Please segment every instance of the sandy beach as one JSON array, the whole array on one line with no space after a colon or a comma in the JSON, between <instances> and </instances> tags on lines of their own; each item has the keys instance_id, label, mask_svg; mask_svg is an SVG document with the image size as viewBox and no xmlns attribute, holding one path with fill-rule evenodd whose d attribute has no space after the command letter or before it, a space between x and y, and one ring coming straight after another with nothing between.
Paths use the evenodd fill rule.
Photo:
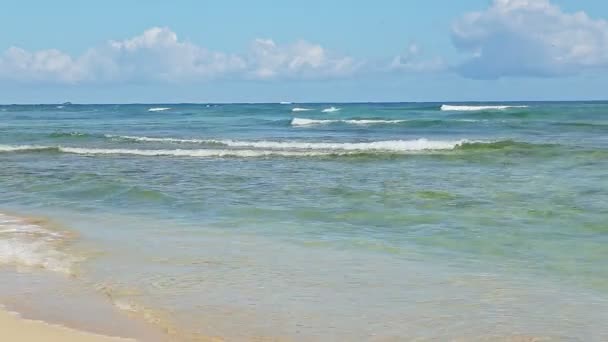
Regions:
<instances>
[{"instance_id":1,"label":"sandy beach","mask_svg":"<svg viewBox=\"0 0 608 342\"><path fill-rule=\"evenodd\" d=\"M0 336L3 341L35 342L39 341L52 342L103 342L134 341L136 340L103 336L81 331L71 329L57 325L53 325L40 321L27 320L7 311L0 309Z\"/></svg>"}]
</instances>

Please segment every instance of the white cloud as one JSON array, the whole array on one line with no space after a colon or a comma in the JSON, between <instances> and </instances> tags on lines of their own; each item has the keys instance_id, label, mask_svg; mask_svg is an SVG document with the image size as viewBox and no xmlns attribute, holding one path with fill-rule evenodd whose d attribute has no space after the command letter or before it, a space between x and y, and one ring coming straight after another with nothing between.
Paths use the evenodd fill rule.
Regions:
<instances>
[{"instance_id":1,"label":"white cloud","mask_svg":"<svg viewBox=\"0 0 608 342\"><path fill-rule=\"evenodd\" d=\"M8 48L0 58L0 79L24 82L80 83L87 82L134 82L145 81L190 82L221 78L259 79L263 80L293 78L301 79L343 77L353 73L361 66L353 58L334 56L319 45L301 41L286 46L278 45L271 40L257 39L252 43L249 51L241 55L212 51L186 41L180 41L175 33L168 28L153 27L138 36L121 41L110 41L101 46L90 49L79 57L73 57L58 50L44 50L31 52L15 47Z\"/></svg>"},{"instance_id":2,"label":"white cloud","mask_svg":"<svg viewBox=\"0 0 608 342\"><path fill-rule=\"evenodd\" d=\"M389 65L389 71L399 71L412 73L431 72L438 72L446 69L446 64L442 58L438 57L427 59L419 45L415 43L410 43L402 54L393 58L393 59Z\"/></svg>"},{"instance_id":3,"label":"white cloud","mask_svg":"<svg viewBox=\"0 0 608 342\"><path fill-rule=\"evenodd\" d=\"M465 76L473 78L497 78L505 76L556 76L574 74L591 69L608 67L608 22L604 20L593 20L585 12L566 13L548 0L495 0L491 6L484 11L468 13L453 24L452 37L456 47L471 54L470 58L455 69Z\"/></svg>"},{"instance_id":4,"label":"white cloud","mask_svg":"<svg viewBox=\"0 0 608 342\"><path fill-rule=\"evenodd\" d=\"M4 52L0 57L0 78L15 81L25 80L26 81L43 81L49 79L56 79L62 82L74 82L81 78L81 71L73 59L68 55L53 49L34 52L29 52L23 49L15 47L11 47Z\"/></svg>"},{"instance_id":5,"label":"white cloud","mask_svg":"<svg viewBox=\"0 0 608 342\"><path fill-rule=\"evenodd\" d=\"M299 41L291 45L285 46L279 46L273 41L269 39L257 39L252 43L248 61L251 67L250 75L255 78L266 79L279 77L279 76L291 78L321 78L340 77L347 76L355 72L362 65L350 57L343 57L331 56L322 46L304 41Z\"/></svg>"}]
</instances>

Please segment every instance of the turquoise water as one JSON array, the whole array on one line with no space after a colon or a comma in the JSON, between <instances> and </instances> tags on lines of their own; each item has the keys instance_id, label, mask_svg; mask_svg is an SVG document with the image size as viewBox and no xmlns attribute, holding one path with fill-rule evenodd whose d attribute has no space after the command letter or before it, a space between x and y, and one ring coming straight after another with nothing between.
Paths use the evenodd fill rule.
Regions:
<instances>
[{"instance_id":1,"label":"turquoise water","mask_svg":"<svg viewBox=\"0 0 608 342\"><path fill-rule=\"evenodd\" d=\"M585 341L608 340L608 176L608 102L541 103L494 104L395 103L391 104L254 104L28 105L0 106L0 258L0 264L64 273L107 294L116 307L141 314L182 333L221 336L234 340L283 338L293 340L347 340L474 339L532 336ZM31 216L49 218L54 227L25 220Z\"/></svg>"}]
</instances>

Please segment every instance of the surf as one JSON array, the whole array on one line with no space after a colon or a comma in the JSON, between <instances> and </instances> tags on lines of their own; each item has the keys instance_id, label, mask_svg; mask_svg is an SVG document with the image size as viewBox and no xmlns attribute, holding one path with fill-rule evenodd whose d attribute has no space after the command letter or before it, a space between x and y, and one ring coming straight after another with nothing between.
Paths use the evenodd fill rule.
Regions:
<instances>
[{"instance_id":1,"label":"surf","mask_svg":"<svg viewBox=\"0 0 608 342\"><path fill-rule=\"evenodd\" d=\"M148 112L157 112L169 110L172 108L164 107L152 107L154 108L150 108L149 107Z\"/></svg>"},{"instance_id":2,"label":"surf","mask_svg":"<svg viewBox=\"0 0 608 342\"><path fill-rule=\"evenodd\" d=\"M312 111L313 109L298 107L291 109L292 112L299 112Z\"/></svg>"},{"instance_id":3,"label":"surf","mask_svg":"<svg viewBox=\"0 0 608 342\"><path fill-rule=\"evenodd\" d=\"M337 112L341 110L341 108L333 107L334 106L327 108L326 108L321 111L324 113L330 113Z\"/></svg>"},{"instance_id":4,"label":"surf","mask_svg":"<svg viewBox=\"0 0 608 342\"><path fill-rule=\"evenodd\" d=\"M495 110L504 110L514 108L528 108L528 106L522 105L482 105L478 106L468 105L449 105L443 104L440 108L441 111L472 111Z\"/></svg>"},{"instance_id":5,"label":"surf","mask_svg":"<svg viewBox=\"0 0 608 342\"><path fill-rule=\"evenodd\" d=\"M340 120L334 119L316 119L298 118L294 118L290 121L292 126L302 126L325 125L330 124L341 123L355 125L370 125L393 124L397 124L409 121L404 119L394 120L370 119L344 119Z\"/></svg>"},{"instance_id":6,"label":"surf","mask_svg":"<svg viewBox=\"0 0 608 342\"><path fill-rule=\"evenodd\" d=\"M0 213L0 264L22 267L40 268L55 272L67 274L72 274L78 259L62 250L60 246L69 240L69 235L63 232L51 230L32 220Z\"/></svg>"}]
</instances>

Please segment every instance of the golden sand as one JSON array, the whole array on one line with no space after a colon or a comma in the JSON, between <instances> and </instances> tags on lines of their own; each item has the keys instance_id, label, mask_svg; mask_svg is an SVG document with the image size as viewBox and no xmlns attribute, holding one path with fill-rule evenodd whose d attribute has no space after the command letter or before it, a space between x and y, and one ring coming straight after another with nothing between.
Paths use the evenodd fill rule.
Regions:
<instances>
[{"instance_id":1,"label":"golden sand","mask_svg":"<svg viewBox=\"0 0 608 342\"><path fill-rule=\"evenodd\" d=\"M103 336L71 329L61 326L48 324L44 322L23 319L16 315L0 309L0 340L5 341L34 342L118 342L135 341L131 339L127 339Z\"/></svg>"}]
</instances>

